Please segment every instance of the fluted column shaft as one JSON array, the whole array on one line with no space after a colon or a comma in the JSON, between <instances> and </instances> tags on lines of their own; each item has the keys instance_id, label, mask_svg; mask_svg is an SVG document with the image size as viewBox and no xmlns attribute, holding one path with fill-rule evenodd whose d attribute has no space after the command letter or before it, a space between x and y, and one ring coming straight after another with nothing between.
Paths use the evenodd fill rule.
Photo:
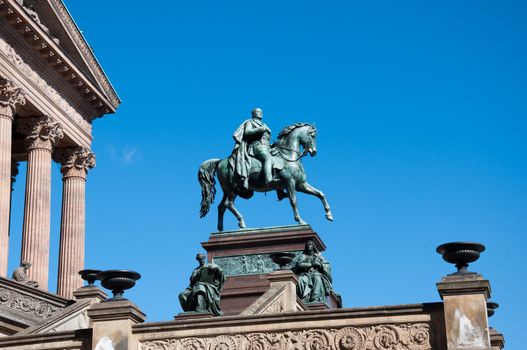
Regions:
<instances>
[{"instance_id":1,"label":"fluted column shaft","mask_svg":"<svg viewBox=\"0 0 527 350\"><path fill-rule=\"evenodd\" d=\"M26 186L22 243L21 262L26 261L31 263L32 267L28 272L29 279L38 282L40 289L48 290L49 260L50 224L51 178L51 155L56 140L63 137L62 131L57 123L47 116L20 121L19 130L27 135L26 140L26 147L28 151L28 158L26 180Z\"/></svg>"},{"instance_id":2,"label":"fluted column shaft","mask_svg":"<svg viewBox=\"0 0 527 350\"><path fill-rule=\"evenodd\" d=\"M60 241L60 248L57 293L66 298L73 298L73 291L82 286L82 280L77 272L84 269L85 220L85 186L87 170L95 165L95 158L88 148L79 147L74 149L67 149L57 152L57 160L62 163L63 183L62 211Z\"/></svg>"},{"instance_id":3,"label":"fluted column shaft","mask_svg":"<svg viewBox=\"0 0 527 350\"><path fill-rule=\"evenodd\" d=\"M7 276L9 244L9 231L11 200L11 171L12 167L11 163L12 149L12 125L16 108L17 105L24 104L25 100L20 88L15 87L13 83L5 79L0 79L0 276Z\"/></svg>"},{"instance_id":4,"label":"fluted column shaft","mask_svg":"<svg viewBox=\"0 0 527 350\"><path fill-rule=\"evenodd\" d=\"M7 273L9 238L10 204L11 198L11 164L12 118L4 115L0 115L0 275L5 277Z\"/></svg>"}]
</instances>

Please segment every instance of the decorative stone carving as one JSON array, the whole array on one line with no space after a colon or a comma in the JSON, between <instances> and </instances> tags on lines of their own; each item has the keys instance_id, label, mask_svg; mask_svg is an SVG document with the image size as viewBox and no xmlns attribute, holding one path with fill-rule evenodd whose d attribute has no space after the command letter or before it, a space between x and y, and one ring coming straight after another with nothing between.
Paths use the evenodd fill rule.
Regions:
<instances>
[{"instance_id":1,"label":"decorative stone carving","mask_svg":"<svg viewBox=\"0 0 527 350\"><path fill-rule=\"evenodd\" d=\"M222 268L226 276L250 275L253 274L266 274L275 271L279 266L272 261L268 252L263 254L249 254L237 256L215 257L212 261ZM300 256L301 251L294 251L295 257ZM285 267L291 268L293 264L290 264Z\"/></svg>"},{"instance_id":2,"label":"decorative stone carving","mask_svg":"<svg viewBox=\"0 0 527 350\"><path fill-rule=\"evenodd\" d=\"M141 342L141 350L177 350L181 349L206 350L271 350L275 349L308 350L426 350L432 349L430 329L429 325L425 323L396 324L361 327L347 327L339 329L314 329L298 331L289 331L278 333L252 333L233 336L221 335L214 337L152 340Z\"/></svg>"},{"instance_id":3,"label":"decorative stone carving","mask_svg":"<svg viewBox=\"0 0 527 350\"><path fill-rule=\"evenodd\" d=\"M69 148L57 150L54 159L58 162L62 164L61 171L64 178L69 177L80 177L85 178L88 170L96 166L96 158L93 152L88 147L77 147L75 148Z\"/></svg>"},{"instance_id":4,"label":"decorative stone carving","mask_svg":"<svg viewBox=\"0 0 527 350\"><path fill-rule=\"evenodd\" d=\"M247 350L266 350L270 348L271 344L268 338L268 335L263 333L252 333L240 338L242 342L241 344L241 348Z\"/></svg>"},{"instance_id":5,"label":"decorative stone carving","mask_svg":"<svg viewBox=\"0 0 527 350\"><path fill-rule=\"evenodd\" d=\"M26 284L33 287L38 288L38 282L30 280L27 274L27 272L32 265L31 263L27 261L23 261L20 266L15 269L12 275L12 279L20 283Z\"/></svg>"},{"instance_id":6,"label":"decorative stone carving","mask_svg":"<svg viewBox=\"0 0 527 350\"><path fill-rule=\"evenodd\" d=\"M224 336L219 336L215 338L211 341L210 346L207 348L210 350L236 350L237 348L237 344L234 338L230 336L222 335Z\"/></svg>"},{"instance_id":7,"label":"decorative stone carving","mask_svg":"<svg viewBox=\"0 0 527 350\"><path fill-rule=\"evenodd\" d=\"M8 118L12 120L16 111L16 107L20 105L24 105L26 101L24 94L21 88L15 86L13 82L7 79L2 78L0 81L0 118Z\"/></svg>"},{"instance_id":8,"label":"decorative stone carving","mask_svg":"<svg viewBox=\"0 0 527 350\"><path fill-rule=\"evenodd\" d=\"M362 349L365 341L363 334L355 328L348 327L342 329L338 331L335 337L335 345L337 349L342 349L351 350Z\"/></svg>"},{"instance_id":9,"label":"decorative stone carving","mask_svg":"<svg viewBox=\"0 0 527 350\"><path fill-rule=\"evenodd\" d=\"M4 305L10 308L15 309L34 316L44 319L48 318L58 311L63 309L46 302L27 295L25 295L13 290L4 288L0 290L0 305Z\"/></svg>"},{"instance_id":10,"label":"decorative stone carving","mask_svg":"<svg viewBox=\"0 0 527 350\"><path fill-rule=\"evenodd\" d=\"M189 339L184 339L180 341L177 345L179 345L175 348L178 350L206 350L205 343L203 340L196 338L187 338Z\"/></svg>"},{"instance_id":11,"label":"decorative stone carving","mask_svg":"<svg viewBox=\"0 0 527 350\"><path fill-rule=\"evenodd\" d=\"M15 65L20 72L32 83L34 84L59 108L82 130L91 136L91 124L80 115L67 101L36 72L26 63L22 59L16 52L13 47L9 45L6 41L0 38L0 54L10 62Z\"/></svg>"},{"instance_id":12,"label":"decorative stone carving","mask_svg":"<svg viewBox=\"0 0 527 350\"><path fill-rule=\"evenodd\" d=\"M48 116L42 116L44 117L22 119L17 125L18 131L27 136L26 139L26 147L29 151L31 149L42 148L52 150L55 144L58 140L63 138L64 134L60 124L50 117Z\"/></svg>"}]
</instances>

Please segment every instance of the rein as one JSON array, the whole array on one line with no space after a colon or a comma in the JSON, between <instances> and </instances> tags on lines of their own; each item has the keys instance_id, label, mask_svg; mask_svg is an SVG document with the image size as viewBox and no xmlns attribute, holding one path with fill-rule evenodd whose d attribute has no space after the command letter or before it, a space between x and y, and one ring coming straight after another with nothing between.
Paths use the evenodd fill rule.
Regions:
<instances>
[{"instance_id":1,"label":"rein","mask_svg":"<svg viewBox=\"0 0 527 350\"><path fill-rule=\"evenodd\" d=\"M308 152L307 149L304 149L303 152L300 152L296 150L284 147L280 145L277 145L278 152L281 158L289 162L295 162L299 161L302 157L306 156ZM294 160L286 158L281 151L282 150L287 150L295 153L299 155L297 159L294 159Z\"/></svg>"}]
</instances>

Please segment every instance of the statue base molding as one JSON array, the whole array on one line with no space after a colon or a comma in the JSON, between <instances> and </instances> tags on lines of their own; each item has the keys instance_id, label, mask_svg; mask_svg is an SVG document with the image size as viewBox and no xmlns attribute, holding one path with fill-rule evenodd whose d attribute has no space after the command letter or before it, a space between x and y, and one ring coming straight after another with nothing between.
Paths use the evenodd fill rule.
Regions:
<instances>
[{"instance_id":1,"label":"statue base molding","mask_svg":"<svg viewBox=\"0 0 527 350\"><path fill-rule=\"evenodd\" d=\"M319 236L309 225L290 225L284 226L228 231L212 233L208 241L202 243L202 247L207 251L208 261L218 265L223 269L226 277L225 285L221 295L221 307L225 315L238 315L269 289L270 285L268 275L279 268L270 258L270 254L276 252L291 252L299 255L304 249L307 242L312 240L320 253L327 248ZM335 308L339 305L337 296L332 293L325 304L325 309ZM317 310L324 309L317 306Z\"/></svg>"},{"instance_id":2,"label":"statue base molding","mask_svg":"<svg viewBox=\"0 0 527 350\"><path fill-rule=\"evenodd\" d=\"M175 316L174 317L175 320L179 320L196 319L211 318L215 316L213 314L209 312L204 312L190 311L188 312L184 312L180 313Z\"/></svg>"}]
</instances>

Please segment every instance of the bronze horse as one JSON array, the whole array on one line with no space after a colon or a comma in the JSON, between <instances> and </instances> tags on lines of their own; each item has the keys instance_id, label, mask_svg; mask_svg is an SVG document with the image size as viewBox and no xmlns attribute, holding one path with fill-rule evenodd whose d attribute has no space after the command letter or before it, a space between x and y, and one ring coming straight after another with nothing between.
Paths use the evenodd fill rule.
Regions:
<instances>
[{"instance_id":1,"label":"bronze horse","mask_svg":"<svg viewBox=\"0 0 527 350\"><path fill-rule=\"evenodd\" d=\"M218 230L223 232L223 218L226 208L230 210L238 220L238 225L241 229L246 227L243 217L234 205L235 198L240 195L244 198L250 198L254 192L281 191L286 190L293 210L295 221L301 224L305 224L298 212L296 196L297 191L316 196L321 200L328 220L332 221L333 217L328 203L323 193L307 183L304 168L300 159L308 153L312 156L316 156L316 137L317 131L315 127L307 123L297 123L283 129L278 136L278 141L272 145L273 165L275 172L275 180L266 185L261 175L261 163L253 158L249 174L249 192L240 193L235 183L233 183L232 168L229 164L229 159L211 159L201 163L198 174L198 178L202 191L200 217L204 217L208 212L215 197L215 174L217 176L223 191L223 197L218 207Z\"/></svg>"}]
</instances>

